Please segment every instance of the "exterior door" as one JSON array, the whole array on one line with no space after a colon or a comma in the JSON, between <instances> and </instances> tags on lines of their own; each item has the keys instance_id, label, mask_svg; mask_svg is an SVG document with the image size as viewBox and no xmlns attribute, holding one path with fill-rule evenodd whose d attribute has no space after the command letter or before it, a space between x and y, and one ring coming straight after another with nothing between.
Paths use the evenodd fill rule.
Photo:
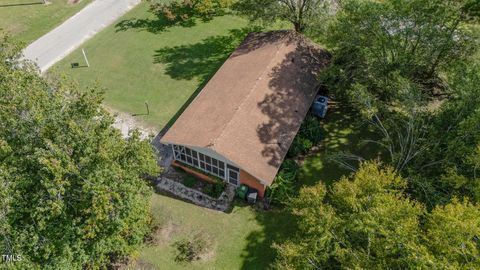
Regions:
<instances>
[{"instance_id":1,"label":"exterior door","mask_svg":"<svg viewBox=\"0 0 480 270\"><path fill-rule=\"evenodd\" d=\"M235 167L228 165L227 166L228 178L228 182L233 185L238 186L239 184L239 169Z\"/></svg>"}]
</instances>

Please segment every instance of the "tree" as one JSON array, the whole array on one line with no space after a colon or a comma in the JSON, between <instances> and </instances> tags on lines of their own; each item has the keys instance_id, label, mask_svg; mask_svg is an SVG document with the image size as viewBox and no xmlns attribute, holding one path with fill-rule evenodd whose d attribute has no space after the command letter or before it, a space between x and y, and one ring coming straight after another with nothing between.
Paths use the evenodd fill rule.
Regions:
<instances>
[{"instance_id":1,"label":"tree","mask_svg":"<svg viewBox=\"0 0 480 270\"><path fill-rule=\"evenodd\" d=\"M466 196L475 202L480 202L480 154L480 91L477 83L480 79L480 68L479 64L473 65L468 64L458 66L452 73L450 86L455 94L434 113L429 124L426 139L428 151L423 152L411 166L408 175L416 182L415 191L417 197L425 201L430 201L433 205L450 200L454 196L461 197ZM425 190L425 186L431 187Z\"/></svg>"},{"instance_id":2,"label":"tree","mask_svg":"<svg viewBox=\"0 0 480 270\"><path fill-rule=\"evenodd\" d=\"M239 0L234 4L233 8L241 14L248 17L253 21L257 20L270 23L279 20L283 20L291 22L296 32L303 32L316 26L328 12L329 5L331 1L327 0L267 0L263 1L249 0Z\"/></svg>"},{"instance_id":3,"label":"tree","mask_svg":"<svg viewBox=\"0 0 480 270\"><path fill-rule=\"evenodd\" d=\"M478 236L480 233L480 207L471 203L467 200L461 201L454 199L451 203L445 206L437 206L431 213L427 214L425 229L424 240L429 249L436 258L436 264L432 269L478 269L480 265L479 261L480 255L479 241Z\"/></svg>"},{"instance_id":4,"label":"tree","mask_svg":"<svg viewBox=\"0 0 480 270\"><path fill-rule=\"evenodd\" d=\"M142 175L157 173L157 168L154 153L149 142L140 140L138 132L133 132L127 140L122 139L120 132L112 127L113 119L101 106L103 95L95 86L82 93L76 84L53 78L44 79L31 64L18 60L20 48L3 40L0 44L0 158L0 230L0 253L22 255L22 264L14 265L20 268L65 269L88 269L104 267L110 260L128 255L140 245L149 228L149 200L150 190Z\"/></svg>"},{"instance_id":5,"label":"tree","mask_svg":"<svg viewBox=\"0 0 480 270\"><path fill-rule=\"evenodd\" d=\"M150 11L158 16L162 16L172 23L179 22L185 23L190 21L196 17L199 17L205 20L211 19L215 15L223 14L232 4L232 0L174 0L164 4L164 1L158 2L151 0L152 4L150 6Z\"/></svg>"},{"instance_id":6,"label":"tree","mask_svg":"<svg viewBox=\"0 0 480 270\"><path fill-rule=\"evenodd\" d=\"M293 214L297 216L299 229L292 239L281 245L276 246L279 255L276 261L276 267L284 269L427 269L448 268L448 265L456 265L460 268L464 267L474 269L480 266L478 241L477 237L480 227L479 206L466 202L460 203L455 200L449 205L437 208L430 213L426 213L423 205L407 197L404 192L408 183L391 169L381 169L377 163L368 162L363 164L357 172L349 178L343 178L328 189L322 184L301 189L299 196L292 201L291 209ZM442 234L442 229L447 234Z\"/></svg>"},{"instance_id":7,"label":"tree","mask_svg":"<svg viewBox=\"0 0 480 270\"><path fill-rule=\"evenodd\" d=\"M447 94L444 86L445 82L439 76L440 72L449 68L453 63L462 61L469 58L475 50L477 37L470 23L475 18L471 10L480 5L479 1L461 0L416 0L354 1L348 0L343 2L342 8L327 32L326 42L333 52L333 63L330 69L323 78L328 87L338 95L343 96L352 91L356 84L362 84L376 98L388 102L396 101L400 95L397 91L397 84L404 79L420 88L424 93L430 96Z\"/></svg>"}]
</instances>

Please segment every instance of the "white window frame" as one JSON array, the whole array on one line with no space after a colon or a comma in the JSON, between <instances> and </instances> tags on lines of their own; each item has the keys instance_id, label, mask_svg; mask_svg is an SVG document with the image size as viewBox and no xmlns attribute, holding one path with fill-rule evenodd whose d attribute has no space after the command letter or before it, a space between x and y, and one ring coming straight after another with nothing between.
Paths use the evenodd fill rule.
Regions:
<instances>
[{"instance_id":1,"label":"white window frame","mask_svg":"<svg viewBox=\"0 0 480 270\"><path fill-rule=\"evenodd\" d=\"M225 161L214 158L209 155L202 153L198 151L182 145L178 145L172 144L172 148L173 154L174 159L183 163L190 165L207 173L213 175L222 179L228 183L230 183L229 178L229 173L227 167L227 165L234 168L239 169L225 162ZM191 151L196 152L196 156L190 155L187 154L187 149ZM187 157L192 158L192 162L188 162ZM186 157L185 160L181 158L182 153ZM195 159L197 161L198 165L193 164ZM207 164L210 168L210 170L206 169ZM207 157L211 161L207 163ZM219 166L221 162L224 166ZM214 172L214 168L218 172L216 173ZM204 157L202 161L201 155ZM219 172L223 171L223 175Z\"/></svg>"}]
</instances>

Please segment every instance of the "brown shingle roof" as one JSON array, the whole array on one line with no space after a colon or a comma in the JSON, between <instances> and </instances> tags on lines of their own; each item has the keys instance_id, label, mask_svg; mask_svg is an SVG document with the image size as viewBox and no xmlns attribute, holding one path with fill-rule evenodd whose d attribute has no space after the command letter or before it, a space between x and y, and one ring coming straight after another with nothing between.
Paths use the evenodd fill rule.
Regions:
<instances>
[{"instance_id":1,"label":"brown shingle roof","mask_svg":"<svg viewBox=\"0 0 480 270\"><path fill-rule=\"evenodd\" d=\"M265 33L251 33L227 60L162 138L162 142L209 148L234 162L244 170L267 184L271 184L315 96L317 84L316 75L326 64L329 58L326 52L318 48L301 36L291 31L274 31Z\"/></svg>"}]
</instances>

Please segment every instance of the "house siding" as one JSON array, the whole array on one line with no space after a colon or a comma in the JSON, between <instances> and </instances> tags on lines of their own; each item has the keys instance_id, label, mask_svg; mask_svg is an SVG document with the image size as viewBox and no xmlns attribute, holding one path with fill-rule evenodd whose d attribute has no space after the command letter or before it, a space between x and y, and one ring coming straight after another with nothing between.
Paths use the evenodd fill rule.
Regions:
<instances>
[{"instance_id":1,"label":"house siding","mask_svg":"<svg viewBox=\"0 0 480 270\"><path fill-rule=\"evenodd\" d=\"M240 170L240 183L248 186L257 190L260 198L264 198L266 186L259 182L259 180L245 171L241 169Z\"/></svg>"}]
</instances>

